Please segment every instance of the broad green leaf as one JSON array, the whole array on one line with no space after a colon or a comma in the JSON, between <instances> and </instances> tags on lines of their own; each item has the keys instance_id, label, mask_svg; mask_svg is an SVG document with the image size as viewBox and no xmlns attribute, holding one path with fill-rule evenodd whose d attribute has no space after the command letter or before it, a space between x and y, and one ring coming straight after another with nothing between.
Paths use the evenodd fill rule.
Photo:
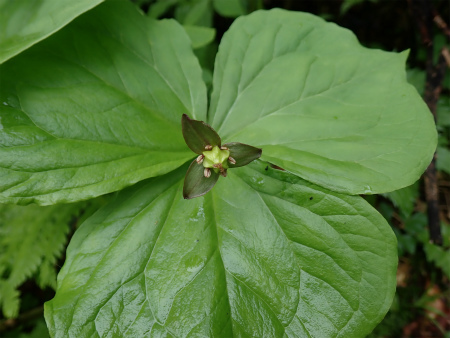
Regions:
<instances>
[{"instance_id":1,"label":"broad green leaf","mask_svg":"<svg viewBox=\"0 0 450 338\"><path fill-rule=\"evenodd\" d=\"M214 39L216 32L214 28L205 27L197 26L185 25L183 26L189 36L191 40L192 46L195 49L203 47L210 43Z\"/></svg>"},{"instance_id":2,"label":"broad green leaf","mask_svg":"<svg viewBox=\"0 0 450 338\"><path fill-rule=\"evenodd\" d=\"M255 162L247 166L231 170L227 178L222 178L211 193L196 199L184 200L181 193L185 168L166 176L150 179L120 193L115 201L101 209L81 226L69 245L66 262L59 276L56 297L45 305L45 315L51 334L55 337L97 337L110 336L133 337L150 336L197 337L364 337L381 320L389 307L395 290L396 259L396 240L388 224L372 207L359 196L342 195L311 184L291 174L273 169L263 162Z\"/></svg>"},{"instance_id":3,"label":"broad green leaf","mask_svg":"<svg viewBox=\"0 0 450 338\"><path fill-rule=\"evenodd\" d=\"M174 21L168 20L157 22L145 17L128 1L109 1L87 13L53 36L1 66L2 84L0 91L0 201L19 203L35 202L43 204L81 200L118 190L143 179L167 173L193 158L182 137L180 120L183 113L200 120L206 120L206 89L201 77L202 72L192 52L189 39L182 27Z\"/></svg>"},{"instance_id":4,"label":"broad green leaf","mask_svg":"<svg viewBox=\"0 0 450 338\"><path fill-rule=\"evenodd\" d=\"M40 0L0 0L0 63L5 61L47 37L61 28L78 16L94 7L103 1L103 0Z\"/></svg>"},{"instance_id":5,"label":"broad green leaf","mask_svg":"<svg viewBox=\"0 0 450 338\"><path fill-rule=\"evenodd\" d=\"M435 127L430 113L415 89L407 83L404 68L407 53L391 53L363 48L351 32L309 14L277 10L259 11L237 19L223 37L216 60L212 95L208 122L218 133L224 142L240 142L263 148L262 158L298 175L307 180L333 190L350 194L369 194L387 192L410 185L417 180L431 160L437 139Z\"/></svg>"},{"instance_id":6,"label":"broad green leaf","mask_svg":"<svg viewBox=\"0 0 450 338\"><path fill-rule=\"evenodd\" d=\"M184 25L189 25L211 27L213 19L213 13L212 9L211 0L190 0L186 1L183 1L176 6L174 16L177 21Z\"/></svg>"},{"instance_id":7,"label":"broad green leaf","mask_svg":"<svg viewBox=\"0 0 450 338\"><path fill-rule=\"evenodd\" d=\"M242 0L212 0L214 8L221 16L234 18L245 14L246 12L242 2Z\"/></svg>"},{"instance_id":8,"label":"broad green leaf","mask_svg":"<svg viewBox=\"0 0 450 338\"><path fill-rule=\"evenodd\" d=\"M148 10L148 15L150 18L157 19L169 11L170 8L176 5L178 5L179 1L180 0L156 0L156 2L152 4L151 5Z\"/></svg>"}]
</instances>

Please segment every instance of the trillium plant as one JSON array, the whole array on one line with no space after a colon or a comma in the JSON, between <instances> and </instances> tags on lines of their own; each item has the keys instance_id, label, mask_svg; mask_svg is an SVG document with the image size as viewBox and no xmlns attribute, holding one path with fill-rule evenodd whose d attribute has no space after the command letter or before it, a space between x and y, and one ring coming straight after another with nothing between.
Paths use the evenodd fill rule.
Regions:
<instances>
[{"instance_id":1,"label":"trillium plant","mask_svg":"<svg viewBox=\"0 0 450 338\"><path fill-rule=\"evenodd\" d=\"M259 11L237 18L222 38L215 61L210 98L187 32L176 20L151 20L129 1L95 1L41 0L52 20L44 20L41 11L34 8L30 23L19 29L14 20L30 9L30 1L3 1L0 43L0 203L49 205L75 202L110 193L109 202L84 221L71 239L57 282L55 298L45 304L45 318L52 337L365 337L382 319L391 305L396 287L397 249L395 235L385 220L360 194L385 193L414 184L432 159L437 140L433 118L415 89L406 82L405 67L407 52L393 53L362 47L351 32L310 14L281 10Z\"/></svg>"},{"instance_id":2,"label":"trillium plant","mask_svg":"<svg viewBox=\"0 0 450 338\"><path fill-rule=\"evenodd\" d=\"M235 142L222 145L220 137L213 128L201 121L196 121L191 119L185 114L182 115L182 125L183 135L187 145L193 151L199 155L192 163L187 172L184 183L183 192L184 198L188 199L204 195L215 185L220 175L226 177L228 168L235 168L244 166L261 156L261 149L256 148L245 144Z\"/></svg>"}]
</instances>

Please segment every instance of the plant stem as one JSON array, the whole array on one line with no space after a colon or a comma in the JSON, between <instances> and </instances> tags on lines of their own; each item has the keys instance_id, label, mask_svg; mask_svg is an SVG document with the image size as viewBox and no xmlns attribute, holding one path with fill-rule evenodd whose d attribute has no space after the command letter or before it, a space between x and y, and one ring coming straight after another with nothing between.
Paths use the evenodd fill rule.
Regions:
<instances>
[{"instance_id":1,"label":"plant stem","mask_svg":"<svg viewBox=\"0 0 450 338\"><path fill-rule=\"evenodd\" d=\"M433 10L433 20L436 24L442 31L446 36L448 41L450 41L450 29L446 23L439 14L436 10Z\"/></svg>"},{"instance_id":2,"label":"plant stem","mask_svg":"<svg viewBox=\"0 0 450 338\"><path fill-rule=\"evenodd\" d=\"M432 36L433 22L438 18L439 25L443 30L448 27L432 6L431 2L424 0L408 0L409 6L418 26L421 36L423 45L425 46L427 54L426 65L426 82L424 99L434 117L435 123L437 120L436 107L441 91L446 68L446 55L444 49L441 51L437 65L433 65L433 41ZM425 173L424 177L428 219L430 239L431 242L438 245L442 245L442 236L440 226L439 201L438 187L436 167L436 152L432 161Z\"/></svg>"},{"instance_id":3,"label":"plant stem","mask_svg":"<svg viewBox=\"0 0 450 338\"><path fill-rule=\"evenodd\" d=\"M40 306L29 311L21 314L16 318L4 319L6 320L0 321L0 333L8 331L13 329L18 326L22 324L30 321L39 317L43 315L43 306Z\"/></svg>"}]
</instances>

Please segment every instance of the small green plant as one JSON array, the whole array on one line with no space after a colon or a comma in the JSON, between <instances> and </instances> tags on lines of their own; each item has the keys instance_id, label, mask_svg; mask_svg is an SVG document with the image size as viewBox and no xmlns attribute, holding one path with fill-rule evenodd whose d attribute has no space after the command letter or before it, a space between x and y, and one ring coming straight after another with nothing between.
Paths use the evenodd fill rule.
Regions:
<instances>
[{"instance_id":1,"label":"small green plant","mask_svg":"<svg viewBox=\"0 0 450 338\"><path fill-rule=\"evenodd\" d=\"M198 156L191 164L186 174L183 189L183 195L185 199L189 199L201 196L205 194L212 189L220 176L227 177L227 173L228 169L242 167L257 159L261 156L261 149L237 142L228 143L222 145L221 139L214 129L203 122L192 120L185 113L182 117L182 125L183 135L187 145Z\"/></svg>"},{"instance_id":2,"label":"small green plant","mask_svg":"<svg viewBox=\"0 0 450 338\"><path fill-rule=\"evenodd\" d=\"M351 32L309 14L281 10L261 11L236 19L221 41L215 63L210 103L200 67L185 29L174 20L150 20L127 1L105 1L33 47L29 47L63 25L33 35L34 43L21 43L2 56L0 100L0 201L4 203L52 205L83 200L121 190L114 199L86 220L75 233L68 247L66 261L58 276L56 297L45 305L45 318L53 337L140 336L188 337L197 336L220 337L364 337L386 315L395 293L397 257L396 238L386 220L358 194L384 193L411 185L419 178L434 154L437 136L433 120L416 90L406 82L404 65L407 53L391 53L363 48ZM181 117L188 127L203 126L196 142L183 135ZM84 1L85 11L101 1Z\"/></svg>"}]
</instances>

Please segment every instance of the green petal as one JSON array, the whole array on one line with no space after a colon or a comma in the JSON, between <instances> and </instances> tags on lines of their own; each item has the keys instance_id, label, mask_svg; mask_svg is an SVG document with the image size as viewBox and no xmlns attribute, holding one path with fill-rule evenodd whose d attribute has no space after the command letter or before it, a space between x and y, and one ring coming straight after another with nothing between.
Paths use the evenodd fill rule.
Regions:
<instances>
[{"instance_id":1,"label":"green petal","mask_svg":"<svg viewBox=\"0 0 450 338\"><path fill-rule=\"evenodd\" d=\"M190 199L201 196L205 194L211 190L216 183L220 175L220 174L211 169L211 176L207 178L204 175L204 171L205 169L203 165L198 163L194 160L191 164L186 174L183 189L183 197L186 199Z\"/></svg>"},{"instance_id":2,"label":"green petal","mask_svg":"<svg viewBox=\"0 0 450 338\"><path fill-rule=\"evenodd\" d=\"M234 164L228 162L228 167L233 168L244 166L257 159L262 155L262 149L254 147L249 145L237 142L228 143L223 145L230 150L230 156L237 162Z\"/></svg>"},{"instance_id":3,"label":"green petal","mask_svg":"<svg viewBox=\"0 0 450 338\"><path fill-rule=\"evenodd\" d=\"M186 143L191 150L198 154L202 154L202 153L207 145L216 146L220 147L221 143L221 139L214 129L205 123L204 122L190 119L186 114L183 114L182 119L182 132Z\"/></svg>"}]
</instances>

